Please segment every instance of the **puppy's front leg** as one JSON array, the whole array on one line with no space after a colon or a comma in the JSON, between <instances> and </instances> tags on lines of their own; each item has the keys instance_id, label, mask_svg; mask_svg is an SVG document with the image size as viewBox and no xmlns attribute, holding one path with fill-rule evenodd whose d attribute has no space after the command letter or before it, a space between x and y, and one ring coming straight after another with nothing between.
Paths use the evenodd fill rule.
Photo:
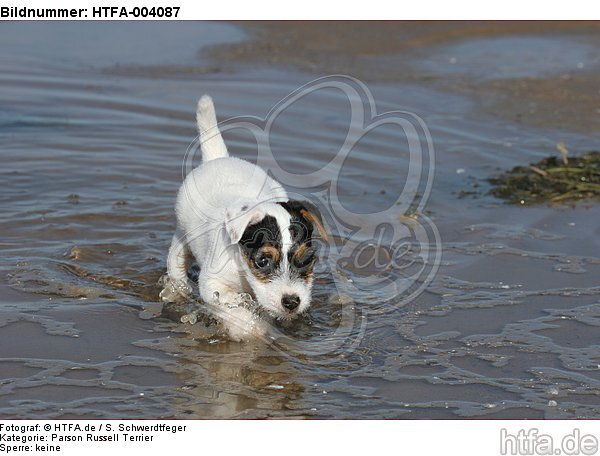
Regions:
<instances>
[{"instance_id":1,"label":"puppy's front leg","mask_svg":"<svg viewBox=\"0 0 600 456\"><path fill-rule=\"evenodd\" d=\"M221 276L209 273L206 269L200 269L200 274L198 280L200 298L207 304L212 304L215 300L215 293L218 293L218 302L234 304L238 298L239 294L235 290L233 283L231 287Z\"/></svg>"},{"instance_id":2,"label":"puppy's front leg","mask_svg":"<svg viewBox=\"0 0 600 456\"><path fill-rule=\"evenodd\" d=\"M267 336L269 327L268 323L250 310L243 307L234 307L224 306L221 315L221 319L231 340L236 341L254 340L254 339Z\"/></svg>"},{"instance_id":3,"label":"puppy's front leg","mask_svg":"<svg viewBox=\"0 0 600 456\"><path fill-rule=\"evenodd\" d=\"M210 307L213 314L221 320L230 338L235 341L248 340L267 335L269 325L256 314L247 308L243 307L244 299L244 294L236 291L225 282L222 276L216 276L201 270L199 281L199 292L204 303ZM218 298L214 294L218 292Z\"/></svg>"}]
</instances>

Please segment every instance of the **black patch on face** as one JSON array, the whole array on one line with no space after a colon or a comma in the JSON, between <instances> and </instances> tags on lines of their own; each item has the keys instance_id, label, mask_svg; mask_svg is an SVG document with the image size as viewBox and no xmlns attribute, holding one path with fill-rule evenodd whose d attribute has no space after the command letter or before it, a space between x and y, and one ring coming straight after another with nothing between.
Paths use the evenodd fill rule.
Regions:
<instances>
[{"instance_id":1,"label":"black patch on face","mask_svg":"<svg viewBox=\"0 0 600 456\"><path fill-rule=\"evenodd\" d=\"M281 261L282 244L282 240L279 226L275 218L267 215L264 219L257 223L248 226L244 232L239 242L243 256L254 276L259 280L263 282L268 282L278 269Z\"/></svg>"},{"instance_id":2,"label":"black patch on face","mask_svg":"<svg viewBox=\"0 0 600 456\"><path fill-rule=\"evenodd\" d=\"M306 210L305 203L297 201L290 201L283 203L279 203L290 215L290 228L292 243L295 244L310 243L313 235L313 226L304 216L301 211Z\"/></svg>"},{"instance_id":3,"label":"black patch on face","mask_svg":"<svg viewBox=\"0 0 600 456\"><path fill-rule=\"evenodd\" d=\"M290 229L292 244L288 252L288 260L291 273L305 280L311 280L315 263L317 258L316 250L313 246L312 238L314 229L312 224L302 213L307 210L307 203L296 201L288 201L290 202L280 203L290 215ZM311 209L315 210L316 208L310 205Z\"/></svg>"}]
</instances>

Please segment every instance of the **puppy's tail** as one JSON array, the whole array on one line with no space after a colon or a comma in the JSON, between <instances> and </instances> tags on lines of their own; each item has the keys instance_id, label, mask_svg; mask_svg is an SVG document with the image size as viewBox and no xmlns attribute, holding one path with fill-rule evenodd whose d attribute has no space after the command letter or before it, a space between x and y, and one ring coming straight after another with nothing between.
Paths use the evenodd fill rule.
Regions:
<instances>
[{"instance_id":1,"label":"puppy's tail","mask_svg":"<svg viewBox=\"0 0 600 456\"><path fill-rule=\"evenodd\" d=\"M216 115L214 105L211 97L207 95L203 95L198 102L196 117L199 131L202 154L203 161L207 161L228 156L228 151L217 125Z\"/></svg>"}]
</instances>

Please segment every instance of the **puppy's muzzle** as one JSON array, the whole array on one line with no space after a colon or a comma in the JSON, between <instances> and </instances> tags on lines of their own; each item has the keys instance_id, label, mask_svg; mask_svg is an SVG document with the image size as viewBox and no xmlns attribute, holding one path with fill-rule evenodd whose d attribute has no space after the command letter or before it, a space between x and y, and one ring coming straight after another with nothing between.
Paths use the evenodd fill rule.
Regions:
<instances>
[{"instance_id":1,"label":"puppy's muzzle","mask_svg":"<svg viewBox=\"0 0 600 456\"><path fill-rule=\"evenodd\" d=\"M282 298L281 303L284 308L289 311L292 312L297 309L300 304L300 297L296 295L285 294Z\"/></svg>"}]
</instances>

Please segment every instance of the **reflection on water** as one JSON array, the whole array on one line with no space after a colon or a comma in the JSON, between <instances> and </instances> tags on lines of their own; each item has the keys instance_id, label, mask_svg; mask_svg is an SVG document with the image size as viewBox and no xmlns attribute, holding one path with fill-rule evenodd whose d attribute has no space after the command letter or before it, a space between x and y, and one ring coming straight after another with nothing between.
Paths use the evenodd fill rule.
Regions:
<instances>
[{"instance_id":1,"label":"reflection on water","mask_svg":"<svg viewBox=\"0 0 600 456\"><path fill-rule=\"evenodd\" d=\"M494 418L599 416L600 350L595 338L600 321L597 205L563 208L506 206L490 196L458 199L458 192L496 171L552 153L557 132L522 126L478 112L471 100L422 85L370 83L379 112L401 109L423 116L432 132L437 153L436 176L425 214L435 222L444 241L441 268L428 290L404 306L392 305L385 288L420 267L418 250L425 247L411 241L400 247L375 243L384 224L410 227L411 218L425 215L393 213L389 220L369 221L373 237L353 238L349 251L338 248L350 234L338 228L327 255L334 268L318 273L314 308L300 323L279 327L280 337L275 341L240 344L227 341L209 324L184 325L160 315L158 280L165 272L165 257L174 227L173 204L181 179L181 160L195 134L194 107L199 94L211 93L223 118L243 114L265 116L277 101L313 77L292 70L252 69L237 73L215 73L218 65L203 61L197 49L218 41L240 41L245 35L227 24L154 24L152 41L136 42L134 35L147 32L144 25L97 23L82 47L62 48L64 40L77 41L82 25L5 23L0 59L0 134L3 163L0 182L2 270L0 316L0 415L6 417L363 417L489 417ZM348 101L337 92L325 91L310 96L281 116L272 127L272 147L278 164L285 170L308 175L333 158L348 133ZM338 184L343 207L358 214L393 206L403 188L408 165L402 135L387 127L365 136L345 161ZM225 134L233 154L253 160L257 156L252 138L240 130ZM559 137L573 150L591 150L598 136L562 131ZM553 39L523 40L523 56L541 45L552 47ZM466 60L478 61L481 50L475 42L460 49ZM364 277L379 279L378 286L359 286ZM93 36L103 37L102 53L97 54ZM307 179L305 192L323 192ZM467 66L463 77L480 77Z\"/></svg>"}]
</instances>

